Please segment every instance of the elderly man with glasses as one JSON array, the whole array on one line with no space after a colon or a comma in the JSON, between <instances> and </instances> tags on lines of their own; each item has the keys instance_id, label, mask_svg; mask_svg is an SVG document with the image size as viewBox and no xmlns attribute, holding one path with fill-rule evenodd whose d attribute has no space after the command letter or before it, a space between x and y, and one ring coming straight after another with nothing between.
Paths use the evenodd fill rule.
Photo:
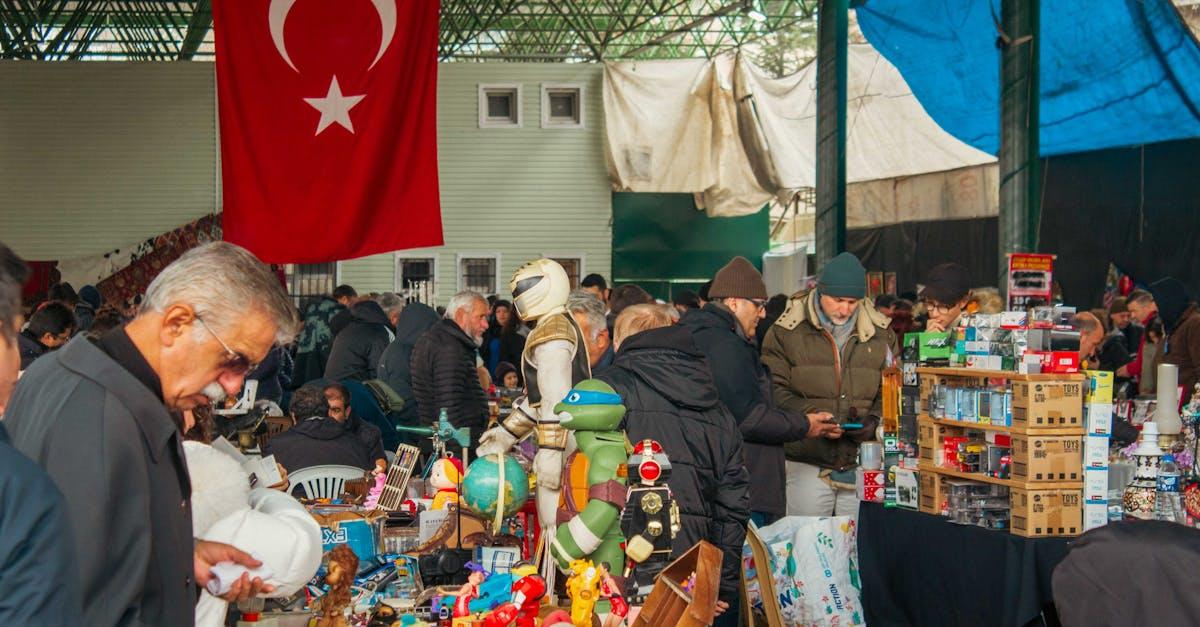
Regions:
<instances>
[{"instance_id":1,"label":"elderly man with glasses","mask_svg":"<svg viewBox=\"0 0 1200 627\"><path fill-rule=\"evenodd\" d=\"M190 487L182 446L181 426L170 415L240 393L246 373L275 346L290 342L298 329L297 313L275 275L248 251L220 241L194 248L164 269L149 286L137 318L94 341L82 335L34 363L21 380L3 416L14 446L45 468L63 494L79 560L78 576L87 624L104 626L120 624L191 625L198 588L213 579L212 566L223 561L258 567L253 557L228 545L193 539ZM241 576L224 597L233 601L271 590L260 579Z\"/></svg>"},{"instance_id":2,"label":"elderly man with glasses","mask_svg":"<svg viewBox=\"0 0 1200 627\"><path fill-rule=\"evenodd\" d=\"M768 296L761 274L746 258L738 256L718 271L709 290L710 300L701 309L688 312L679 323L691 331L697 348L704 353L709 363L721 402L728 408L736 420L745 443L745 459L753 488L749 491L751 515L758 524L767 524L785 514L785 473L783 443L820 436L834 428L827 413L789 411L776 407L773 399L769 374L762 364L755 340L756 325L765 315L764 307Z\"/></svg>"}]
</instances>

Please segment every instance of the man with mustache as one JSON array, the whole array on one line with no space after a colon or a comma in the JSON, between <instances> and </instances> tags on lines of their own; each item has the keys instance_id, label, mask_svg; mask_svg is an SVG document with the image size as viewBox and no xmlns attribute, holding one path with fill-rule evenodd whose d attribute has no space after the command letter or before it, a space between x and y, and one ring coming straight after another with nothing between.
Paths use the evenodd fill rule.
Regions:
<instances>
[{"instance_id":1,"label":"man with mustache","mask_svg":"<svg viewBox=\"0 0 1200 627\"><path fill-rule=\"evenodd\" d=\"M4 414L13 445L44 467L62 492L79 561L78 575L83 593L83 613L89 625L192 625L198 585L208 584L213 564L230 561L252 567L260 564L232 546L193 539L189 480L181 443L181 427L168 412L187 410L240 392L246 373L275 346L290 342L299 327L296 312L275 275L247 250L219 241L194 248L164 269L150 284L137 317L94 342L83 335L35 363L25 372ZM224 598L234 601L271 589L243 575Z\"/></svg>"},{"instance_id":2,"label":"man with mustache","mask_svg":"<svg viewBox=\"0 0 1200 627\"><path fill-rule=\"evenodd\" d=\"M488 415L487 398L478 375L478 348L489 325L487 300L481 295L470 291L456 293L447 303L444 318L430 328L415 344L411 358L412 391L417 403L420 426L429 426L437 423L441 409L446 409L449 421L457 428L470 428L472 449L487 425ZM429 440L422 438L422 447L427 453Z\"/></svg>"}]
</instances>

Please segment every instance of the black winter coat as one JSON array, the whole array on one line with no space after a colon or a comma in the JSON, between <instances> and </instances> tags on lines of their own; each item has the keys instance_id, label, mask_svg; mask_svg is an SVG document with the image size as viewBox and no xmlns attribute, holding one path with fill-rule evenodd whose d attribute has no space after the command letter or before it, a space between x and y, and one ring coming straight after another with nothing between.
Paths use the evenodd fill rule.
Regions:
<instances>
[{"instance_id":1,"label":"black winter coat","mask_svg":"<svg viewBox=\"0 0 1200 627\"><path fill-rule=\"evenodd\" d=\"M0 499L0 625L82 625L82 603L72 534L67 510L60 492L44 471L9 445L4 426L0 423Z\"/></svg>"},{"instance_id":2,"label":"black winter coat","mask_svg":"<svg viewBox=\"0 0 1200 627\"><path fill-rule=\"evenodd\" d=\"M419 424L416 400L412 390L411 373L410 367L413 350L419 338L427 332L440 319L435 310L422 303L414 302L406 306L402 312L397 324L396 338L383 353L377 372L378 376L404 399L404 407L392 416L399 426L415 426ZM414 436L405 439L414 443L419 440Z\"/></svg>"},{"instance_id":3,"label":"black winter coat","mask_svg":"<svg viewBox=\"0 0 1200 627\"><path fill-rule=\"evenodd\" d=\"M394 337L390 321L379 304L373 301L363 301L355 304L350 310L351 321L347 327L335 337L325 371L325 378L340 381L346 379L364 381L377 378L376 370L383 353Z\"/></svg>"},{"instance_id":4,"label":"black winter coat","mask_svg":"<svg viewBox=\"0 0 1200 627\"><path fill-rule=\"evenodd\" d=\"M743 458L742 439L734 419L720 401L705 359L688 330L675 326L645 331L625 339L611 367L597 377L611 385L622 397L627 410L624 427L631 442L647 438L660 442L673 465L668 481L680 509L682 529L673 542L673 556L677 556L703 538L723 551L720 598L734 605L739 593L742 549L749 512L748 477Z\"/></svg>"},{"instance_id":5,"label":"black winter coat","mask_svg":"<svg viewBox=\"0 0 1200 627\"><path fill-rule=\"evenodd\" d=\"M692 332L696 346L707 358L720 399L736 420L745 443L746 463L750 478L755 488L750 494L752 511L783 515L786 511L785 485L786 481L783 442L805 439L809 426L808 418L804 413L786 411L775 406L768 370L762 363L756 344L742 335L737 328L737 322L731 311L710 302L703 309L690 311L680 320L680 325Z\"/></svg>"},{"instance_id":6,"label":"black winter coat","mask_svg":"<svg viewBox=\"0 0 1200 627\"><path fill-rule=\"evenodd\" d=\"M473 450L487 424L488 414L487 398L480 384L476 367L477 347L473 339L468 337L453 320L442 319L418 340L414 348L410 365L412 390L417 404L420 425L427 426L436 423L441 408L445 408L450 422L456 427L470 429Z\"/></svg>"},{"instance_id":7,"label":"black winter coat","mask_svg":"<svg viewBox=\"0 0 1200 627\"><path fill-rule=\"evenodd\" d=\"M329 465L353 466L367 470L374 468L374 461L363 442L348 422L340 422L328 417L316 417L303 421L284 432L271 438L265 446L264 455L274 455L277 462L290 472L314 466Z\"/></svg>"},{"instance_id":8,"label":"black winter coat","mask_svg":"<svg viewBox=\"0 0 1200 627\"><path fill-rule=\"evenodd\" d=\"M49 349L39 341L27 330L20 332L17 336L20 359L20 370L26 370L39 357L49 352Z\"/></svg>"}]
</instances>

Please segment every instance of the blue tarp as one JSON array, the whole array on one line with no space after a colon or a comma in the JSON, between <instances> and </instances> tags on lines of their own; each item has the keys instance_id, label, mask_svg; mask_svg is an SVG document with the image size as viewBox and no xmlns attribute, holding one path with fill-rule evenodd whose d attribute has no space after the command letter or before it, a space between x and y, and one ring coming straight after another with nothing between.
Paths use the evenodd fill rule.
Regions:
<instances>
[{"instance_id":1,"label":"blue tarp","mask_svg":"<svg viewBox=\"0 0 1200 627\"><path fill-rule=\"evenodd\" d=\"M1041 0L1040 151L1045 156L1200 137L1200 48L1169 0ZM1000 55L996 44L1000 0L867 0L857 7L858 23L869 42L898 69L928 113L944 130L966 143L991 154L998 154L1000 109Z\"/></svg>"}]
</instances>

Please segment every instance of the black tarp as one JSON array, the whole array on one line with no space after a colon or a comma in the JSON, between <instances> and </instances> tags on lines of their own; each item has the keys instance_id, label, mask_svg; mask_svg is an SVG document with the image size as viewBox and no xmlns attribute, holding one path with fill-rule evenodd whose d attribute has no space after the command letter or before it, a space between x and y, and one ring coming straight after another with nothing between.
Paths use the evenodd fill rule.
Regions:
<instances>
[{"instance_id":1,"label":"black tarp","mask_svg":"<svg viewBox=\"0 0 1200 627\"><path fill-rule=\"evenodd\" d=\"M929 269L941 263L955 261L967 267L975 284L979 286L994 285L998 279L998 218L968 219L902 223L870 228L849 230L847 234L847 249L859 257L867 269L874 271L896 272L898 292L913 290Z\"/></svg>"},{"instance_id":2,"label":"black tarp","mask_svg":"<svg viewBox=\"0 0 1200 627\"><path fill-rule=\"evenodd\" d=\"M1188 140L1059 156L1043 160L1043 201L1039 251L1057 254L1054 273L1067 304L1086 308L1100 305L1109 262L1145 285L1165 276L1177 277L1196 293L1200 284L1200 177L1195 173L1200 160L1200 140ZM999 276L997 218L903 223L848 231L848 249L861 257L867 269L896 272L900 291L912 289L930 267L949 260L966 265L977 285L996 285Z\"/></svg>"}]
</instances>

